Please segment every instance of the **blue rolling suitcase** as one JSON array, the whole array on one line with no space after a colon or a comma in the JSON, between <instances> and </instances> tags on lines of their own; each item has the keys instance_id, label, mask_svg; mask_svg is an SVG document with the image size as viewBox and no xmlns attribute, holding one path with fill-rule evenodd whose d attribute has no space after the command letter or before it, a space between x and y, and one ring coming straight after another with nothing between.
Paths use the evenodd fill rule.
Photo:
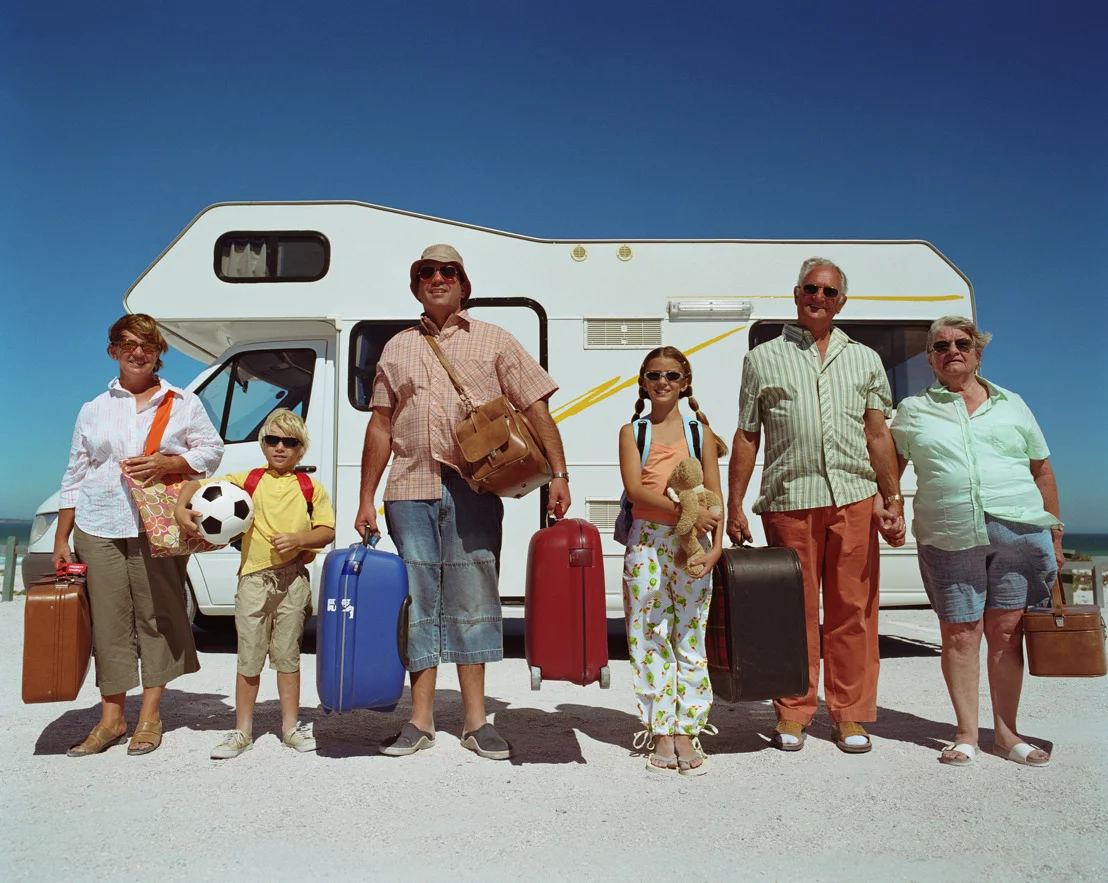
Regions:
<instances>
[{"instance_id":1,"label":"blue rolling suitcase","mask_svg":"<svg viewBox=\"0 0 1108 883\"><path fill-rule=\"evenodd\" d=\"M364 542L330 552L325 559L319 605L317 641L317 686L321 704L325 711L345 712L360 708L389 712L394 710L402 694L407 663L409 594L406 568L400 556L374 549L379 537L367 537Z\"/></svg>"}]
</instances>

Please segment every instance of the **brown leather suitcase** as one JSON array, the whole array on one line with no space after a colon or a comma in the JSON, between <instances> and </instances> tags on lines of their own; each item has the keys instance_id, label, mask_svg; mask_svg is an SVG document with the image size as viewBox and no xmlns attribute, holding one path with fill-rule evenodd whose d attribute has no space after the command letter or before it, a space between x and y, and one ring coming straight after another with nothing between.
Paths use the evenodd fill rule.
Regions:
<instances>
[{"instance_id":1,"label":"brown leather suitcase","mask_svg":"<svg viewBox=\"0 0 1108 883\"><path fill-rule=\"evenodd\" d=\"M56 577L34 583L27 591L25 618L22 696L24 703L71 701L77 697L88 672L92 650L91 617L84 576L85 565L64 565Z\"/></svg>"},{"instance_id":2,"label":"brown leather suitcase","mask_svg":"<svg viewBox=\"0 0 1108 883\"><path fill-rule=\"evenodd\" d=\"M803 577L797 552L789 548L740 546L725 549L713 573L713 589L706 629L707 659L711 686L717 700L732 703L803 696L807 692L809 678Z\"/></svg>"},{"instance_id":3,"label":"brown leather suitcase","mask_svg":"<svg viewBox=\"0 0 1108 883\"><path fill-rule=\"evenodd\" d=\"M1052 607L1030 608L1024 613L1023 620L1029 674L1034 676L1053 677L1091 677L1104 676L1108 672L1105 623L1099 606L1065 604L1059 578L1052 590Z\"/></svg>"}]
</instances>

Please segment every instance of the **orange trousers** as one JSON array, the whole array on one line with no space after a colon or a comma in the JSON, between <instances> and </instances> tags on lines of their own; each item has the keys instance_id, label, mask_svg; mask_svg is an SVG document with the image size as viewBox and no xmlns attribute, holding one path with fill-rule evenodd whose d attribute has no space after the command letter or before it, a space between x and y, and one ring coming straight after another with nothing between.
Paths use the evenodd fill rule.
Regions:
<instances>
[{"instance_id":1,"label":"orange trousers","mask_svg":"<svg viewBox=\"0 0 1108 883\"><path fill-rule=\"evenodd\" d=\"M791 720L807 725L816 713L820 663L819 603L822 583L825 700L831 721L873 722L876 718L876 698L879 668L878 625L879 561L878 533L872 519L873 497L845 506L781 512L761 513L768 544L793 548L799 556L804 582L807 644L809 664L809 686L806 696L774 701L778 719Z\"/></svg>"}]
</instances>

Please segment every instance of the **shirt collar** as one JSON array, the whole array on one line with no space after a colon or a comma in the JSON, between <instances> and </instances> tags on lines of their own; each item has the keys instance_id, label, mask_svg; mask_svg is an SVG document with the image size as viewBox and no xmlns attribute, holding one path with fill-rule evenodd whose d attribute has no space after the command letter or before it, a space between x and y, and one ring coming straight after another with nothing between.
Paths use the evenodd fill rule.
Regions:
<instances>
[{"instance_id":1,"label":"shirt collar","mask_svg":"<svg viewBox=\"0 0 1108 883\"><path fill-rule=\"evenodd\" d=\"M183 391L163 379L159 377L159 389L150 401L155 401L161 398L165 393L170 392L174 393L180 396ZM134 397L132 393L125 389L120 385L118 377L113 377L108 386L109 391L117 395Z\"/></svg>"},{"instance_id":2,"label":"shirt collar","mask_svg":"<svg viewBox=\"0 0 1108 883\"><path fill-rule=\"evenodd\" d=\"M815 338L809 330L796 325L786 324L783 330L783 336L787 339L798 344L805 349L815 345ZM836 326L832 326L829 344L845 344L855 342Z\"/></svg>"},{"instance_id":3,"label":"shirt collar","mask_svg":"<svg viewBox=\"0 0 1108 883\"><path fill-rule=\"evenodd\" d=\"M1009 400L1011 393L998 385L978 375L979 380L985 388L990 399L1003 400ZM951 400L959 393L952 392L936 379L927 390L928 394L935 398L942 400Z\"/></svg>"},{"instance_id":4,"label":"shirt collar","mask_svg":"<svg viewBox=\"0 0 1108 883\"><path fill-rule=\"evenodd\" d=\"M471 322L468 312L464 309L456 313L451 315L447 320L442 329L438 328L430 317L425 313L421 314L420 320L422 328L428 333L437 336L456 326L468 328Z\"/></svg>"}]
</instances>

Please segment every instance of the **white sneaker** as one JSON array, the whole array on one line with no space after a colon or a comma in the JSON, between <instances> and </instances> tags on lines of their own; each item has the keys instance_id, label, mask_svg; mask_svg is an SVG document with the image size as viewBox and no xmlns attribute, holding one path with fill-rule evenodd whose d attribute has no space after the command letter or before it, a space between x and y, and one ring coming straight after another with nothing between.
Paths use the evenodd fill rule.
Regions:
<instances>
[{"instance_id":1,"label":"white sneaker","mask_svg":"<svg viewBox=\"0 0 1108 883\"><path fill-rule=\"evenodd\" d=\"M236 729L229 732L221 743L212 750L210 757L214 759L228 759L236 757L249 750L254 746L251 737L243 731Z\"/></svg>"},{"instance_id":2,"label":"white sneaker","mask_svg":"<svg viewBox=\"0 0 1108 883\"><path fill-rule=\"evenodd\" d=\"M300 752L309 752L317 749L317 744L312 734L311 725L298 722L296 726L285 732L282 738L283 744Z\"/></svg>"}]
</instances>

